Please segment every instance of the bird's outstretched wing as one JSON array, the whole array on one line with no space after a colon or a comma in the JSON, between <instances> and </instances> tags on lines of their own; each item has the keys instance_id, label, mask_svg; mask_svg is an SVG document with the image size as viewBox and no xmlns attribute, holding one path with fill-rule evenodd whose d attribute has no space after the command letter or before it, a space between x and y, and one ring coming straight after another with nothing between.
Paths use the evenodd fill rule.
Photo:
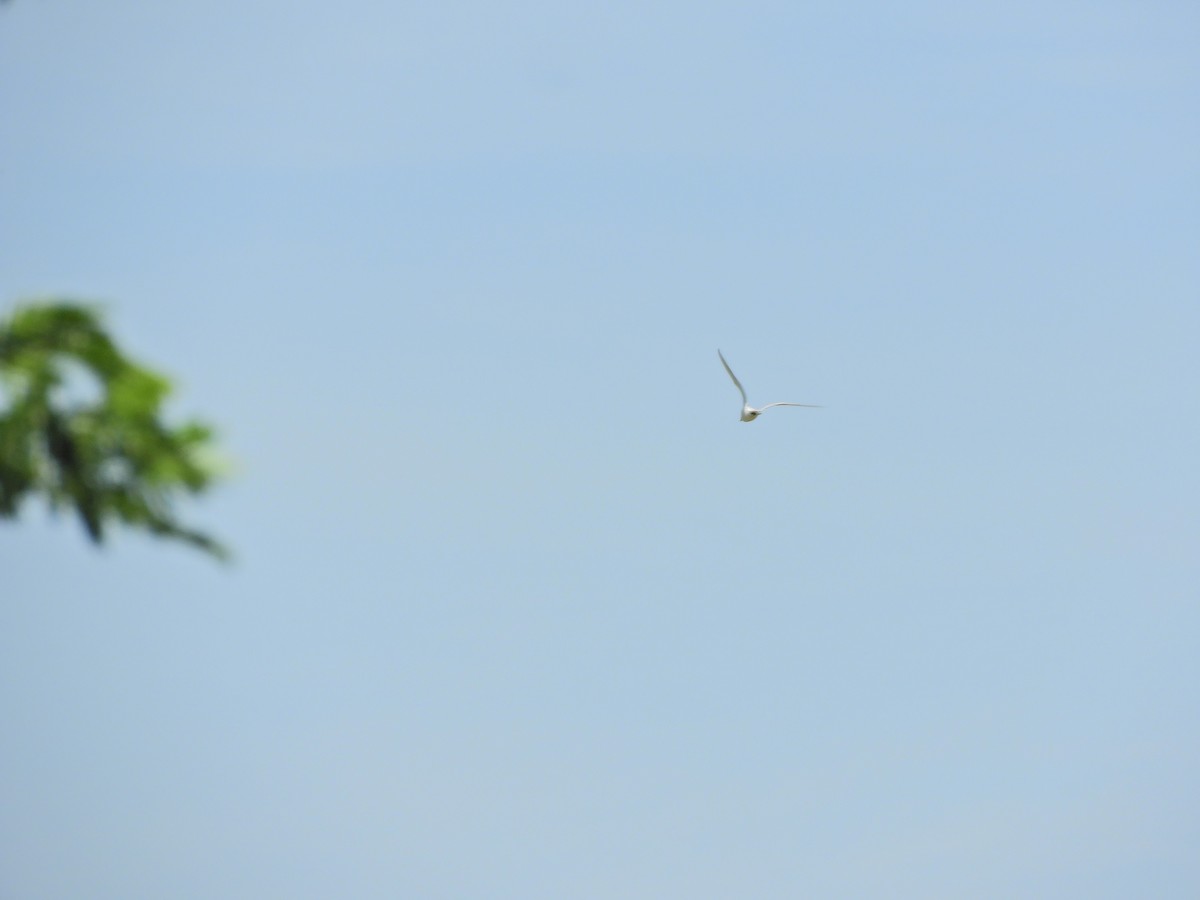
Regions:
<instances>
[{"instance_id":1,"label":"bird's outstretched wing","mask_svg":"<svg viewBox=\"0 0 1200 900\"><path fill-rule=\"evenodd\" d=\"M787 406L811 408L824 408L819 405L809 404L804 404L783 402L774 403L768 404L760 408L760 411L773 407L780 406Z\"/></svg>"},{"instance_id":2,"label":"bird's outstretched wing","mask_svg":"<svg viewBox=\"0 0 1200 900\"><path fill-rule=\"evenodd\" d=\"M746 393L742 385L732 371L720 350L718 348L718 354L725 369L735 385L738 389L742 397L744 405L748 404Z\"/></svg>"}]
</instances>

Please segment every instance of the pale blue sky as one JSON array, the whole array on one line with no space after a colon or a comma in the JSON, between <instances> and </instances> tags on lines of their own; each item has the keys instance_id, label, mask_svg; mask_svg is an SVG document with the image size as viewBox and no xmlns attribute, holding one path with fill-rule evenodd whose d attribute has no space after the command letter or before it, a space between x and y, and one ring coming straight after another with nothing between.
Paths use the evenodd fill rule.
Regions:
<instances>
[{"instance_id":1,"label":"pale blue sky","mask_svg":"<svg viewBox=\"0 0 1200 900\"><path fill-rule=\"evenodd\" d=\"M45 293L101 300L129 350L179 377L177 412L215 419L237 470L227 488L182 512L234 544L240 561L227 570L190 551L127 534L95 552L76 523L32 509L0 533L0 896L18 898L791 898L1193 898L1200 892L1200 606L1200 113L1200 11L1190 2L636 3L176 3L16 0L0 10L0 306ZM715 352L721 347L755 399L822 403L823 410L775 410L748 426Z\"/></svg>"}]
</instances>

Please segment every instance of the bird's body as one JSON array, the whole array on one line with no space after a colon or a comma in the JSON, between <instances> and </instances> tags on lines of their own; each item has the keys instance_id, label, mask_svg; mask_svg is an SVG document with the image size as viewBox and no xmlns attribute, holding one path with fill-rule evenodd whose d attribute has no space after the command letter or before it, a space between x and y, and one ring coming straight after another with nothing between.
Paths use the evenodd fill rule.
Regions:
<instances>
[{"instance_id":1,"label":"bird's body","mask_svg":"<svg viewBox=\"0 0 1200 900\"><path fill-rule=\"evenodd\" d=\"M767 404L760 408L756 408L749 405L744 388L733 372L719 349L718 354L725 369L740 393L743 400L743 406L740 416L741 422L752 422L768 408L779 406L788 406L814 408L820 408L816 405L785 402L779 402Z\"/></svg>"}]
</instances>

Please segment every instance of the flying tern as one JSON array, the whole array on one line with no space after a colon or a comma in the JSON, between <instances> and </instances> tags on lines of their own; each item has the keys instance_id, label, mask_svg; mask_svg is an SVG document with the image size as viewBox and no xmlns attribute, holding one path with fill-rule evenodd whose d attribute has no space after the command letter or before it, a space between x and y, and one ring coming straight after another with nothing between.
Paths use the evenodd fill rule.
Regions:
<instances>
[{"instance_id":1,"label":"flying tern","mask_svg":"<svg viewBox=\"0 0 1200 900\"><path fill-rule=\"evenodd\" d=\"M821 408L817 405L782 402L771 403L759 408L749 406L744 388L733 372L720 350L718 348L718 354L725 369L742 396L743 404L740 420L744 422L752 422L764 411L769 408L779 406L786 406L816 408Z\"/></svg>"}]
</instances>

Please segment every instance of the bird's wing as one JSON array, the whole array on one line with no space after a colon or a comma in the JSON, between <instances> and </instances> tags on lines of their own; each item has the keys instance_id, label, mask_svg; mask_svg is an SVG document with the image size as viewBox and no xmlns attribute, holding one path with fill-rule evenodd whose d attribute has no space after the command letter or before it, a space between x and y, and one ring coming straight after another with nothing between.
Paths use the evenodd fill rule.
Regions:
<instances>
[{"instance_id":1,"label":"bird's wing","mask_svg":"<svg viewBox=\"0 0 1200 900\"><path fill-rule=\"evenodd\" d=\"M718 354L727 372L735 385L741 394L744 404L749 404L743 387L740 382L734 374L722 354L720 350L718 350Z\"/></svg>"},{"instance_id":2,"label":"bird's wing","mask_svg":"<svg viewBox=\"0 0 1200 900\"><path fill-rule=\"evenodd\" d=\"M760 411L773 407L780 406L805 407L806 408L824 408L819 405L782 402L768 404L760 408Z\"/></svg>"}]
</instances>

